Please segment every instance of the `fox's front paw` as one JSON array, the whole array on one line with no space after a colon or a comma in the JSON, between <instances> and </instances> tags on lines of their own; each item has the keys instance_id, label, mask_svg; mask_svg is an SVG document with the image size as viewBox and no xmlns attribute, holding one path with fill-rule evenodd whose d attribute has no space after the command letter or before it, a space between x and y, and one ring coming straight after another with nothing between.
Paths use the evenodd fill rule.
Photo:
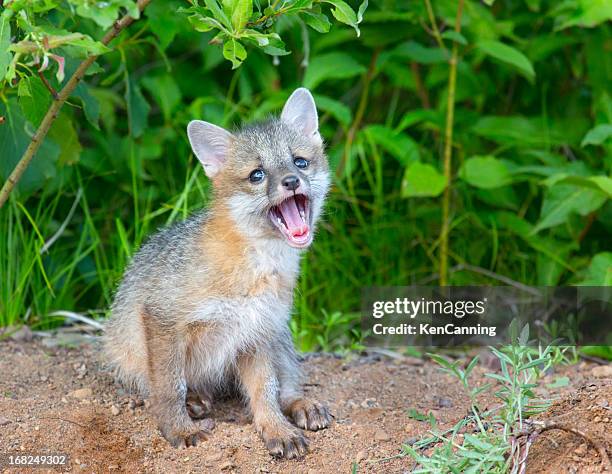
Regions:
<instances>
[{"instance_id":1,"label":"fox's front paw","mask_svg":"<svg viewBox=\"0 0 612 474\"><path fill-rule=\"evenodd\" d=\"M175 448L182 448L196 446L201 441L205 441L208 437L209 432L207 431L201 426L195 423L186 423L183 425L178 425L174 423L170 424L159 423L159 428L163 437Z\"/></svg>"},{"instance_id":2,"label":"fox's front paw","mask_svg":"<svg viewBox=\"0 0 612 474\"><path fill-rule=\"evenodd\" d=\"M288 425L287 427L274 427L264 428L261 432L262 437L266 447L272 456L279 458L293 459L302 457L308 452L308 441L300 431Z\"/></svg>"},{"instance_id":3,"label":"fox's front paw","mask_svg":"<svg viewBox=\"0 0 612 474\"><path fill-rule=\"evenodd\" d=\"M316 402L306 399L300 399L290 404L287 410L287 416L290 416L294 422L296 426L313 431L316 431L328 427L331 422L332 415L326 407Z\"/></svg>"}]
</instances>

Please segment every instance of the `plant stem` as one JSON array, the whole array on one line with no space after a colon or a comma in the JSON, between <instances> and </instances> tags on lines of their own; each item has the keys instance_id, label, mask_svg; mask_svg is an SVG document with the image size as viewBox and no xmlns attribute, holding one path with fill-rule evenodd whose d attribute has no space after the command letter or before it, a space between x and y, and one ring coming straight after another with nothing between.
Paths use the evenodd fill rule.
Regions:
<instances>
[{"instance_id":1,"label":"plant stem","mask_svg":"<svg viewBox=\"0 0 612 474\"><path fill-rule=\"evenodd\" d=\"M446 51L445 47L438 28L435 18L435 14L432 7L430 0L424 0L431 25L433 35L438 45L442 50ZM458 10L462 8L462 5L458 6ZM460 4L462 4L464 0L460 0Z\"/></svg>"},{"instance_id":2,"label":"plant stem","mask_svg":"<svg viewBox=\"0 0 612 474\"><path fill-rule=\"evenodd\" d=\"M81 63L62 89L56 96L18 163L13 170L0 190L0 208L4 205L13 189L19 181L35 155L59 113L60 109L72 93L84 76L87 70L98 57L94 55L87 58ZM127 15L114 23L110 30L106 33L101 41L102 44L107 45L114 39L127 27L135 20L131 16ZM137 5L141 13L151 1L151 0L138 0Z\"/></svg>"},{"instance_id":3,"label":"plant stem","mask_svg":"<svg viewBox=\"0 0 612 474\"><path fill-rule=\"evenodd\" d=\"M357 132L360 126L367 106L369 93L370 84L375 72L376 64L380 51L376 50L372 56L369 67L364 78L364 83L360 99L353 123L348 131L343 154L336 170L336 175L339 179L343 176L345 167L348 161L354 139Z\"/></svg>"},{"instance_id":4,"label":"plant stem","mask_svg":"<svg viewBox=\"0 0 612 474\"><path fill-rule=\"evenodd\" d=\"M440 243L440 258L439 265L440 281L439 279L440 286L446 286L448 283L448 249L449 227L449 213L452 188L452 145L456 82L456 76L458 52L458 43L454 41L450 61L450 67L448 84L447 108L445 130L445 139L443 160L444 166L444 175L447 181L443 196L442 207L442 225ZM463 0L458 1L455 25L455 31L460 34L461 28L461 19L463 7Z\"/></svg>"}]
</instances>

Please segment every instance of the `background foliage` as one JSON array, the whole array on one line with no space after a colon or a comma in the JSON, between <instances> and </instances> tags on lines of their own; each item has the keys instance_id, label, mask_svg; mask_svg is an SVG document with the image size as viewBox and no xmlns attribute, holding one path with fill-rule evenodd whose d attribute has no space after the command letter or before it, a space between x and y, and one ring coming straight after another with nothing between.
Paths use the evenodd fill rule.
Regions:
<instances>
[{"instance_id":1,"label":"background foliage","mask_svg":"<svg viewBox=\"0 0 612 474\"><path fill-rule=\"evenodd\" d=\"M127 260L149 233L208 203L208 182L189 149L184 128L189 120L199 117L226 127L276 114L294 87L310 87L317 101L336 181L316 243L304 260L292 329L302 349L331 349L356 343L361 286L427 284L438 281L442 191L450 185L450 284L503 284L511 280L533 285L612 284L612 179L612 44L610 3L587 0L464 2L459 34L454 29L457 1L412 2L381 0L366 4L310 1L152 1L142 17L107 48L96 42L122 12L136 13L132 0L110 0L102 7L86 0L7 0L0 16L0 177L8 177L53 98L49 88L57 90L86 54L102 54L64 108L9 203L0 210L0 326L22 321L44 328L57 322L52 312L64 310L104 315ZM452 46L458 49L452 175L450 184L441 170Z\"/></svg>"}]
</instances>

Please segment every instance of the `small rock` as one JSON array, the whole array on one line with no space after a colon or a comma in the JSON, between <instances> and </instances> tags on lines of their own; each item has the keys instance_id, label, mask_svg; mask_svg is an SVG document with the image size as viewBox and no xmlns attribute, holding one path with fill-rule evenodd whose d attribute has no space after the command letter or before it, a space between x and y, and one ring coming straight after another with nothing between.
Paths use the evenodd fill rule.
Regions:
<instances>
[{"instance_id":1,"label":"small rock","mask_svg":"<svg viewBox=\"0 0 612 474\"><path fill-rule=\"evenodd\" d=\"M69 393L68 395L75 398L80 399L82 400L92 396L93 392L91 388L80 388L82 389L75 390Z\"/></svg>"},{"instance_id":2,"label":"small rock","mask_svg":"<svg viewBox=\"0 0 612 474\"><path fill-rule=\"evenodd\" d=\"M227 461L220 465L220 470L229 470L235 467L234 463L231 461Z\"/></svg>"},{"instance_id":3,"label":"small rock","mask_svg":"<svg viewBox=\"0 0 612 474\"><path fill-rule=\"evenodd\" d=\"M3 416L0 416L0 426L5 426L11 423L11 420Z\"/></svg>"},{"instance_id":4,"label":"small rock","mask_svg":"<svg viewBox=\"0 0 612 474\"><path fill-rule=\"evenodd\" d=\"M213 430L215 428L215 424L214 420L209 418L205 418L205 419L199 421L198 424L201 430L209 432Z\"/></svg>"},{"instance_id":5,"label":"small rock","mask_svg":"<svg viewBox=\"0 0 612 474\"><path fill-rule=\"evenodd\" d=\"M213 453L205 457L204 460L207 463L214 463L219 461L222 459L223 455L221 452L215 452L217 453Z\"/></svg>"},{"instance_id":6,"label":"small rock","mask_svg":"<svg viewBox=\"0 0 612 474\"><path fill-rule=\"evenodd\" d=\"M586 454L587 450L587 445L583 443L579 447L574 450L574 454L575 454L578 456L583 456Z\"/></svg>"},{"instance_id":7,"label":"small rock","mask_svg":"<svg viewBox=\"0 0 612 474\"><path fill-rule=\"evenodd\" d=\"M603 408L605 408L609 406L609 403L607 399L602 399L598 401L598 405Z\"/></svg>"},{"instance_id":8,"label":"small rock","mask_svg":"<svg viewBox=\"0 0 612 474\"><path fill-rule=\"evenodd\" d=\"M391 438L388 433L383 430L377 430L374 437L376 441L389 441Z\"/></svg>"},{"instance_id":9,"label":"small rock","mask_svg":"<svg viewBox=\"0 0 612 474\"><path fill-rule=\"evenodd\" d=\"M118 416L120 414L120 410L116 405L112 405L111 408L111 412L113 416Z\"/></svg>"},{"instance_id":10,"label":"small rock","mask_svg":"<svg viewBox=\"0 0 612 474\"><path fill-rule=\"evenodd\" d=\"M424 365L424 361L423 359L411 356L405 356L402 360L403 363L414 366L422 366Z\"/></svg>"},{"instance_id":11,"label":"small rock","mask_svg":"<svg viewBox=\"0 0 612 474\"><path fill-rule=\"evenodd\" d=\"M48 377L43 375L43 376L40 377L40 379L42 382L46 382L48 381Z\"/></svg>"},{"instance_id":12,"label":"small rock","mask_svg":"<svg viewBox=\"0 0 612 474\"><path fill-rule=\"evenodd\" d=\"M612 364L610 365L603 365L594 367L591 371L592 376L596 377L597 378L612 378Z\"/></svg>"},{"instance_id":13,"label":"small rock","mask_svg":"<svg viewBox=\"0 0 612 474\"><path fill-rule=\"evenodd\" d=\"M360 406L363 408L370 408L376 406L376 399L374 398L368 398L361 402Z\"/></svg>"},{"instance_id":14,"label":"small rock","mask_svg":"<svg viewBox=\"0 0 612 474\"><path fill-rule=\"evenodd\" d=\"M602 418L600 416L596 416L593 421L594 423L598 423L601 422Z\"/></svg>"},{"instance_id":15,"label":"small rock","mask_svg":"<svg viewBox=\"0 0 612 474\"><path fill-rule=\"evenodd\" d=\"M449 408L453 406L452 402L449 398L443 397L436 397L436 402L439 408Z\"/></svg>"},{"instance_id":16,"label":"small rock","mask_svg":"<svg viewBox=\"0 0 612 474\"><path fill-rule=\"evenodd\" d=\"M29 327L25 326L22 326L22 327L12 334L11 333L10 339L17 342L27 342L32 341L32 340L34 336L32 332Z\"/></svg>"},{"instance_id":17,"label":"small rock","mask_svg":"<svg viewBox=\"0 0 612 474\"><path fill-rule=\"evenodd\" d=\"M357 453L355 457L355 462L358 463L366 459L367 457L367 452L363 450Z\"/></svg>"},{"instance_id":18,"label":"small rock","mask_svg":"<svg viewBox=\"0 0 612 474\"><path fill-rule=\"evenodd\" d=\"M419 442L419 438L415 436L408 438L405 442L405 444L411 446L417 442L418 440Z\"/></svg>"},{"instance_id":19,"label":"small rock","mask_svg":"<svg viewBox=\"0 0 612 474\"><path fill-rule=\"evenodd\" d=\"M108 469L111 470L115 470L119 469L119 465L116 464L112 464L108 466Z\"/></svg>"}]
</instances>

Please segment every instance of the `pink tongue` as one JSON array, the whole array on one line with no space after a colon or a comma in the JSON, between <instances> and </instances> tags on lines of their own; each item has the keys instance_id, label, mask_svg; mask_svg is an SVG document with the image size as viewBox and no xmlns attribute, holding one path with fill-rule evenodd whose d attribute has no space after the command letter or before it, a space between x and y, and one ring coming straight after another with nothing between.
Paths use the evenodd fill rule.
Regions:
<instances>
[{"instance_id":1,"label":"pink tongue","mask_svg":"<svg viewBox=\"0 0 612 474\"><path fill-rule=\"evenodd\" d=\"M287 225L287 229L292 236L299 236L304 234L308 231L308 227L300 215L296 202L294 198L288 198L279 205L279 209Z\"/></svg>"}]
</instances>

